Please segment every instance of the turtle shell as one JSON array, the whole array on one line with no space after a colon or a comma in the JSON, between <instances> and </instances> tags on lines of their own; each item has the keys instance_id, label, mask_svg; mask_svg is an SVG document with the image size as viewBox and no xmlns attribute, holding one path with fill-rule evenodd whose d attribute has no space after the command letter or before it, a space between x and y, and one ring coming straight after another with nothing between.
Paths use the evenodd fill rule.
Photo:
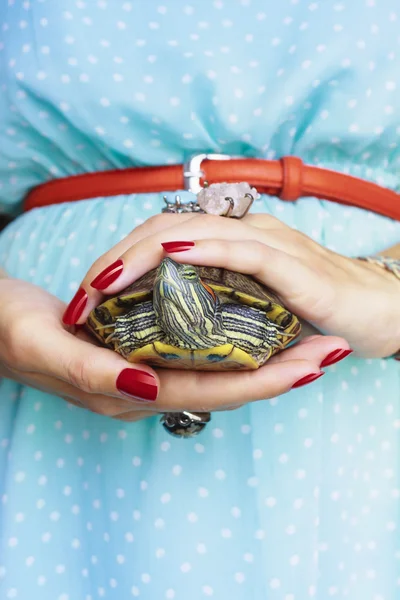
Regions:
<instances>
[{"instance_id":1,"label":"turtle shell","mask_svg":"<svg viewBox=\"0 0 400 600\"><path fill-rule=\"evenodd\" d=\"M261 357L242 350L232 343L199 350L184 349L169 345L160 341L144 342L143 346L126 354L119 350L117 341L113 340L114 325L117 318L126 314L136 305L147 302L151 302L157 269L148 272L116 296L110 298L91 311L86 324L89 331L97 337L102 344L122 354L129 362L144 363L158 367L199 370L247 370L256 369L267 361L271 356L285 347L299 335L301 328L298 318L284 307L279 298L274 292L251 277L243 274L215 267L196 267L202 281L212 289L222 302L233 302L260 310L275 324L279 326L279 332L277 344L271 347L270 353Z\"/></svg>"}]
</instances>

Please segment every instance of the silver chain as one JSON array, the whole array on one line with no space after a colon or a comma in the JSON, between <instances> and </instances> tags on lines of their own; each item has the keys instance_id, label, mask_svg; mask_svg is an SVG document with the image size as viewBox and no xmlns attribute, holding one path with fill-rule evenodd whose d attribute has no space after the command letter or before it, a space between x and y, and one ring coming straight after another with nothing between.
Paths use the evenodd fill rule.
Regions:
<instances>
[{"instance_id":1,"label":"silver chain","mask_svg":"<svg viewBox=\"0 0 400 600\"><path fill-rule=\"evenodd\" d=\"M166 204L166 206L162 209L162 213L171 213L175 214L190 213L202 213L206 212L202 210L196 201L191 201L187 203L182 203L180 195L175 195L175 202L170 202L166 196L163 196L163 199Z\"/></svg>"}]
</instances>

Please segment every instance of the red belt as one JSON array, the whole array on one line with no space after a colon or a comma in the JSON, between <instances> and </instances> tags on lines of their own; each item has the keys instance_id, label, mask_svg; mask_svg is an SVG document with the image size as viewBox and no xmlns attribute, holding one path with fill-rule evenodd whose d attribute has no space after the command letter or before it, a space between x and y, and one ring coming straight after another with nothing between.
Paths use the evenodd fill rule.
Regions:
<instances>
[{"instance_id":1,"label":"red belt","mask_svg":"<svg viewBox=\"0 0 400 600\"><path fill-rule=\"evenodd\" d=\"M309 196L333 201L341 204L355 206L400 221L400 195L393 191L362 179L318 167L304 165L300 158L289 156L276 161L270 160L243 158L234 158L224 155L203 154L193 157L186 165L150 166L83 174L57 179L37 186L26 197L24 207L25 211L48 205L105 196L187 190L197 193L204 184L246 181L261 193L279 197L283 200L294 201L303 196Z\"/></svg>"}]
</instances>

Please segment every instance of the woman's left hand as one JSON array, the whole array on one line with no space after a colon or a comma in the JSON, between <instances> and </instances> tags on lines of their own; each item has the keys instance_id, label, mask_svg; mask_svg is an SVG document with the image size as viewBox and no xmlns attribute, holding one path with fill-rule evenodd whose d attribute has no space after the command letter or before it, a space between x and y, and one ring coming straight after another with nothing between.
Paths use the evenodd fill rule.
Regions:
<instances>
[{"instance_id":1,"label":"woman's left hand","mask_svg":"<svg viewBox=\"0 0 400 600\"><path fill-rule=\"evenodd\" d=\"M287 226L275 218L265 214L252 214L241 220L203 215L197 215L143 238L128 249L120 256L123 266L119 276L104 292L108 295L114 295L145 273L158 265L167 251L177 262L222 267L251 275L274 290L288 309L324 333L344 337L359 356L370 357L385 357L394 354L400 347L399 283L391 274L380 268L365 262L343 256L324 248L305 235ZM93 308L89 301L85 314ZM87 280L92 281L94 273L90 272Z\"/></svg>"}]
</instances>

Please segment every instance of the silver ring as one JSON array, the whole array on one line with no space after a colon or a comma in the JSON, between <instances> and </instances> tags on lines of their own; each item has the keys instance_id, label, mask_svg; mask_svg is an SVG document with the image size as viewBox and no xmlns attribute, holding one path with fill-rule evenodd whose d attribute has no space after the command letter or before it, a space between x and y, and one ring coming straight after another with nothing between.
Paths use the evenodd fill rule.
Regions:
<instances>
[{"instance_id":1,"label":"silver ring","mask_svg":"<svg viewBox=\"0 0 400 600\"><path fill-rule=\"evenodd\" d=\"M200 433L211 419L211 415L209 412L201 413L194 413L187 411L176 413L166 413L162 415L161 422L165 430L174 437L183 438L190 438L194 437Z\"/></svg>"}]
</instances>

